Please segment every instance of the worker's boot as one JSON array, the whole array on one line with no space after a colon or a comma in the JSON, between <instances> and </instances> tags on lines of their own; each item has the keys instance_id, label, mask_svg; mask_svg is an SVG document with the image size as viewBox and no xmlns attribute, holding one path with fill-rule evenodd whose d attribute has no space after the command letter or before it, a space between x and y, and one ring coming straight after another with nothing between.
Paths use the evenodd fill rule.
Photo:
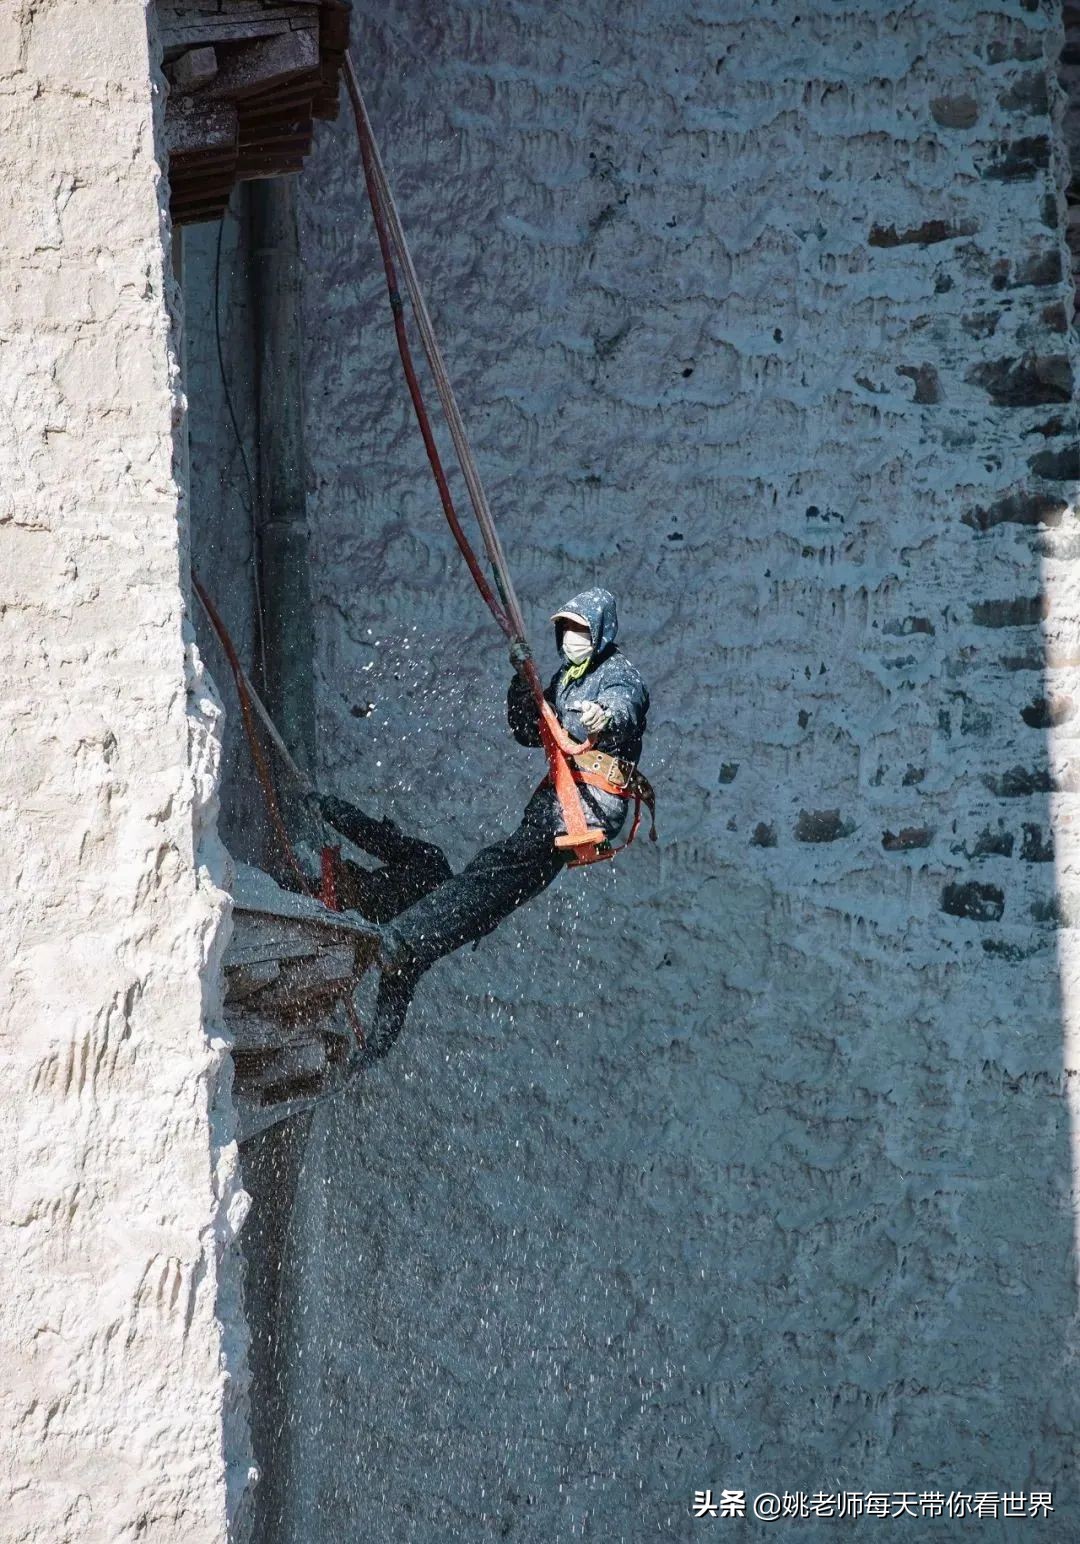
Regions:
<instances>
[{"instance_id":1,"label":"worker's boot","mask_svg":"<svg viewBox=\"0 0 1080 1544\"><path fill-rule=\"evenodd\" d=\"M376 820L347 801L325 794L318 799L318 810L329 824L363 850L378 856L386 842L388 822Z\"/></svg>"},{"instance_id":2,"label":"worker's boot","mask_svg":"<svg viewBox=\"0 0 1080 1544\"><path fill-rule=\"evenodd\" d=\"M414 963L413 952L408 944L391 922L379 927L380 943L380 961L384 969L390 971L408 968Z\"/></svg>"},{"instance_id":3,"label":"worker's boot","mask_svg":"<svg viewBox=\"0 0 1080 1544\"><path fill-rule=\"evenodd\" d=\"M362 917L357 913L350 913L350 919L357 932L357 947L364 960L364 969L377 968L384 976L408 969L412 962L411 954L389 925L376 923Z\"/></svg>"},{"instance_id":4,"label":"worker's boot","mask_svg":"<svg viewBox=\"0 0 1080 1544\"><path fill-rule=\"evenodd\" d=\"M379 941L377 962L382 967L373 1021L365 1038L365 1043L359 1059L361 1066L366 1066L386 1056L398 1038L404 1026L414 990L423 968L415 963L408 948L389 926L378 927Z\"/></svg>"}]
</instances>

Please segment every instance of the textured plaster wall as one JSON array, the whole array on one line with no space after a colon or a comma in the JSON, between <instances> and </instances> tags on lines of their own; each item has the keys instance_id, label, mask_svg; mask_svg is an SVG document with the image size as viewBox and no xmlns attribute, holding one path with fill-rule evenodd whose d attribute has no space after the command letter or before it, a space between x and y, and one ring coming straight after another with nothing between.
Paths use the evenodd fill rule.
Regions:
<instances>
[{"instance_id":1,"label":"textured plaster wall","mask_svg":"<svg viewBox=\"0 0 1080 1544\"><path fill-rule=\"evenodd\" d=\"M222 1541L246 1485L242 1358L237 1282L227 1248L244 1211L229 1134L222 1040L213 1035L227 859L214 833L221 710L184 622L185 513L182 482L183 408L170 310L175 304L157 149L162 84L142 0L11 0L0 11L0 691L5 729L0 771L4 1031L0 1075L0 1189L3 1225L0 1534L13 1544Z\"/></svg>"},{"instance_id":2,"label":"textured plaster wall","mask_svg":"<svg viewBox=\"0 0 1080 1544\"><path fill-rule=\"evenodd\" d=\"M1071 292L1062 270L1062 161L1055 123L1059 8L1033 0L942 0L533 5L358 6L354 49L525 603L537 627L568 590L602 579L621 597L625 644L654 687L647 765L660 787L662 843L561 883L480 947L433 970L398 1054L317 1126L297 1225L306 1329L297 1344L285 1536L294 1541L688 1537L691 1490L1055 1490L1042 1538L1075 1538L1078 1502L1067 1473L1076 1422L1068 1076L1075 1075L1074 804L1077 519ZM506 666L441 523L398 373L348 128L326 131L304 181L312 508L325 780L443 843L455 864L514 819L539 770L499 723ZM822 1538L836 1523L806 1519L796 1536ZM911 1537L900 1519L873 1524L881 1537ZM985 1519L979 1536L1006 1538L1010 1523Z\"/></svg>"}]
</instances>

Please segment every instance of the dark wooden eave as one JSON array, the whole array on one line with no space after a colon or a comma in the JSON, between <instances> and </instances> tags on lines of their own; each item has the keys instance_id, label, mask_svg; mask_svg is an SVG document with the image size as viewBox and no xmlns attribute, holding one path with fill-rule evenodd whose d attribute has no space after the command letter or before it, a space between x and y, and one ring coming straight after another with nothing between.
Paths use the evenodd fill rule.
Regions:
<instances>
[{"instance_id":1,"label":"dark wooden eave","mask_svg":"<svg viewBox=\"0 0 1080 1544\"><path fill-rule=\"evenodd\" d=\"M338 112L339 79L349 38L349 0L158 0L158 23L163 45L163 68L170 85L164 125L169 158L170 206L174 226L221 217L236 182L299 172L311 145L315 119L333 119Z\"/></svg>"},{"instance_id":2,"label":"dark wooden eave","mask_svg":"<svg viewBox=\"0 0 1080 1544\"><path fill-rule=\"evenodd\" d=\"M330 912L309 897L281 889L265 872L238 864L233 889L233 929L224 958L225 994L224 1019L232 1044L234 1074L233 1089L240 1141L311 1106L312 1098L340 1087L347 1071L355 1024L348 1009L353 993L373 958L371 928L352 914Z\"/></svg>"}]
</instances>

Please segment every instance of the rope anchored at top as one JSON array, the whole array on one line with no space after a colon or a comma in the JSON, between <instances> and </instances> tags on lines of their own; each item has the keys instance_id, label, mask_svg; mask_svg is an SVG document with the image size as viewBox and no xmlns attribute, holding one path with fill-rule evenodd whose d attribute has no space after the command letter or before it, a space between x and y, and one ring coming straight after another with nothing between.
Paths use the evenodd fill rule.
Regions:
<instances>
[{"instance_id":1,"label":"rope anchored at top","mask_svg":"<svg viewBox=\"0 0 1080 1544\"><path fill-rule=\"evenodd\" d=\"M540 732L567 832L556 844L574 849L580 859L604 842L603 831L589 827L567 757L590 747L591 742L577 742L567 735L547 700L528 644L524 619L475 460L431 320L376 141L350 54L345 55L345 77L353 110L367 190L383 262L397 343L405 378L447 522L480 593L511 645L513 661L532 691L538 709ZM399 263L410 303L498 591L497 597L458 518L412 359L397 280Z\"/></svg>"}]
</instances>

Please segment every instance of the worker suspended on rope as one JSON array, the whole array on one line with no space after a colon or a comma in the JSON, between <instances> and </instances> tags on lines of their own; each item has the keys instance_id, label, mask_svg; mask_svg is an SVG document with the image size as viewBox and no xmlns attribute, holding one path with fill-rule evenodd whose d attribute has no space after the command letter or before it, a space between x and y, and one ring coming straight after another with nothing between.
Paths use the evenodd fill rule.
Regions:
<instances>
[{"instance_id":1,"label":"worker suspended on rope","mask_svg":"<svg viewBox=\"0 0 1080 1544\"><path fill-rule=\"evenodd\" d=\"M561 803L548 776L534 793L515 832L478 853L460 874L454 876L438 848L405 836L389 822L374 821L340 799L322 798L319 807L329 823L385 864L373 874L353 864L342 864L341 900L381 926L378 930L382 972L375 1017L366 1039L365 1061L384 1056L400 1034L417 980L437 959L489 933L515 909L544 890L575 857L573 850L555 843L566 830ZM639 808L641 800L652 803L651 789L637 771L650 695L639 672L616 646L617 618L615 598L606 590L593 588L574 597L552 617L563 662L544 694L566 732L592 747L576 759L574 774L587 818L610 843L623 827L631 800ZM511 730L520 745L540 746L539 711L527 682L516 674L508 690L507 711ZM511 663L522 663L512 648Z\"/></svg>"},{"instance_id":2,"label":"worker suspended on rope","mask_svg":"<svg viewBox=\"0 0 1080 1544\"><path fill-rule=\"evenodd\" d=\"M382 966L375 1022L368 1037L353 1013L358 1054L364 1063L385 1055L401 1032L416 981L436 959L492 931L511 912L548 886L564 866L583 866L616 853L610 841L622 829L631 800L635 811L626 844L634 840L644 803L652 819L650 838L656 840L654 791L637 769L650 697L641 676L616 647L617 621L615 599L606 589L584 590L553 616L557 646L565 661L545 691L526 640L525 621L415 270L351 60L346 54L345 70L403 371L447 523L484 602L509 642L515 672L506 703L511 729L520 743L544 748L549 773L534 794L515 833L480 852L457 877L438 848L405 834L389 821L376 821L340 799L321 797L293 759L248 678L211 598L194 574L192 585L230 661L257 775L291 883L330 910L353 909L371 923L369 956ZM325 820L384 865L374 872L341 860L337 847L322 845L320 885L305 871L292 844L254 724L256 714L297 783ZM491 569L493 589L457 514L412 358L397 280L398 261Z\"/></svg>"}]
</instances>

